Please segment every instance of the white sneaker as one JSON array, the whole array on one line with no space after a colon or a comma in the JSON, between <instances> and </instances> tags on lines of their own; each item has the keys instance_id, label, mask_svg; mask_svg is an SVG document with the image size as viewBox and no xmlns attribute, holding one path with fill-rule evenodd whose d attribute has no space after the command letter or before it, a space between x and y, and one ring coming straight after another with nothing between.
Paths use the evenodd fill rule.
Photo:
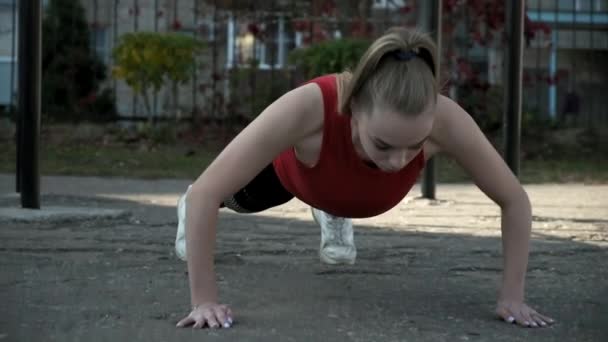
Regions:
<instances>
[{"instance_id":1,"label":"white sneaker","mask_svg":"<svg viewBox=\"0 0 608 342\"><path fill-rule=\"evenodd\" d=\"M175 251L178 258L185 261L187 260L186 247L186 204L187 196L191 188L191 184L187 190L185 194L180 197L177 204L177 211L178 223L175 244Z\"/></svg>"},{"instance_id":2,"label":"white sneaker","mask_svg":"<svg viewBox=\"0 0 608 342\"><path fill-rule=\"evenodd\" d=\"M326 213L318 209L311 207L313 217L321 228L321 241L319 254L321 261L327 264L354 264L356 257L356 248L354 242L354 236L352 223L351 219L334 216Z\"/></svg>"}]
</instances>

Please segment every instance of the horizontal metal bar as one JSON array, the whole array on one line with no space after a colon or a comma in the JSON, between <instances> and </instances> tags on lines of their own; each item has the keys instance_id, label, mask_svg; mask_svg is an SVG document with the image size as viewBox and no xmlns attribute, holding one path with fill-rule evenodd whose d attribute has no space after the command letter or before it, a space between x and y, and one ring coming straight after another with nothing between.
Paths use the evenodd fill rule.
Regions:
<instances>
[{"instance_id":1,"label":"horizontal metal bar","mask_svg":"<svg viewBox=\"0 0 608 342\"><path fill-rule=\"evenodd\" d=\"M608 13L588 13L549 11L528 11L527 14L529 19L533 21L554 22L568 24L608 24Z\"/></svg>"}]
</instances>

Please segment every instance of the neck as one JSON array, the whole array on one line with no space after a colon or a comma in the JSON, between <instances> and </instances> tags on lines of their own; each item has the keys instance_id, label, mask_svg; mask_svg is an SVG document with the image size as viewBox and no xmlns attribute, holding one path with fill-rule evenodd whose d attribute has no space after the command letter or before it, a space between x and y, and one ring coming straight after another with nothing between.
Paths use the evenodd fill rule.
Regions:
<instances>
[{"instance_id":1,"label":"neck","mask_svg":"<svg viewBox=\"0 0 608 342\"><path fill-rule=\"evenodd\" d=\"M352 142L355 152L360 159L367 164L375 167L375 165L367 155L364 150L361 144L360 138L358 133L357 124L354 118L351 116L351 136Z\"/></svg>"}]
</instances>

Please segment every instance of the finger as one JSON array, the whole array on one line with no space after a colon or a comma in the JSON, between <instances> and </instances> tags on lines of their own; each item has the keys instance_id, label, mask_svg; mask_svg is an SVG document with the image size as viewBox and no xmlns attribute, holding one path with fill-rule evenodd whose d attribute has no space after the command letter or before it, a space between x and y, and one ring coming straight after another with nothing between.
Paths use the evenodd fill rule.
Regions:
<instances>
[{"instance_id":1,"label":"finger","mask_svg":"<svg viewBox=\"0 0 608 342\"><path fill-rule=\"evenodd\" d=\"M539 320L541 320L541 326L546 326L550 325L554 323L554 320L551 318L535 312L532 316L536 319Z\"/></svg>"},{"instance_id":2,"label":"finger","mask_svg":"<svg viewBox=\"0 0 608 342\"><path fill-rule=\"evenodd\" d=\"M535 328L539 327L540 325L532 316L535 312L535 311L529 308L525 308L522 313L524 317L526 322L528 322L529 326Z\"/></svg>"},{"instance_id":3,"label":"finger","mask_svg":"<svg viewBox=\"0 0 608 342\"><path fill-rule=\"evenodd\" d=\"M177 327L184 327L189 325L193 323L194 321L194 319L192 317L188 316L183 319L176 324Z\"/></svg>"},{"instance_id":4,"label":"finger","mask_svg":"<svg viewBox=\"0 0 608 342\"><path fill-rule=\"evenodd\" d=\"M229 328L231 324L229 322L227 319L227 316L225 312L226 308L224 307L216 307L214 311L215 315L220 326L224 328Z\"/></svg>"},{"instance_id":5,"label":"finger","mask_svg":"<svg viewBox=\"0 0 608 342\"><path fill-rule=\"evenodd\" d=\"M522 313L517 313L514 315L515 321L518 325L526 327L530 326L530 321L529 317L525 317Z\"/></svg>"},{"instance_id":6,"label":"finger","mask_svg":"<svg viewBox=\"0 0 608 342\"><path fill-rule=\"evenodd\" d=\"M204 316L208 326L211 328L216 328L220 327L220 326L215 316L215 314L213 311L209 310L204 313Z\"/></svg>"},{"instance_id":7,"label":"finger","mask_svg":"<svg viewBox=\"0 0 608 342\"><path fill-rule=\"evenodd\" d=\"M547 316L543 315L539 313L535 313L535 315L536 315L542 319L542 320L548 324L552 324L555 323L555 320Z\"/></svg>"},{"instance_id":8,"label":"finger","mask_svg":"<svg viewBox=\"0 0 608 342\"><path fill-rule=\"evenodd\" d=\"M231 325L233 324L234 320L232 311L229 306L225 305L220 305L219 308L223 309L224 313L225 313L226 321Z\"/></svg>"},{"instance_id":9,"label":"finger","mask_svg":"<svg viewBox=\"0 0 608 342\"><path fill-rule=\"evenodd\" d=\"M536 323L538 327L542 327L547 326L547 323L543 320L542 319L537 313L532 313L530 316L534 323Z\"/></svg>"},{"instance_id":10,"label":"finger","mask_svg":"<svg viewBox=\"0 0 608 342\"><path fill-rule=\"evenodd\" d=\"M230 324L232 325L234 322L234 316L232 311L230 307L226 307L226 312L227 318Z\"/></svg>"},{"instance_id":11,"label":"finger","mask_svg":"<svg viewBox=\"0 0 608 342\"><path fill-rule=\"evenodd\" d=\"M204 327L205 321L206 320L198 318L200 319L195 320L195 324L191 327L194 329L200 329Z\"/></svg>"},{"instance_id":12,"label":"finger","mask_svg":"<svg viewBox=\"0 0 608 342\"><path fill-rule=\"evenodd\" d=\"M533 327L538 327L538 324L532 319L530 315L531 311L530 309L524 306L520 311L520 314L523 320L524 326Z\"/></svg>"},{"instance_id":13,"label":"finger","mask_svg":"<svg viewBox=\"0 0 608 342\"><path fill-rule=\"evenodd\" d=\"M496 313L500 318L506 322L511 323L515 322L514 321L514 317L511 314L507 309L503 307L500 307L496 309Z\"/></svg>"}]
</instances>

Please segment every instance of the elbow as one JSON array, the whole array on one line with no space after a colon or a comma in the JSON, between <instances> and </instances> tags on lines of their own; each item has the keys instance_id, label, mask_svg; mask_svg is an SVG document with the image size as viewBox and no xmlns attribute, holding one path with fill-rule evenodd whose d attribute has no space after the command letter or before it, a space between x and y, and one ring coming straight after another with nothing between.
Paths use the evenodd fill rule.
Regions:
<instances>
[{"instance_id":1,"label":"elbow","mask_svg":"<svg viewBox=\"0 0 608 342\"><path fill-rule=\"evenodd\" d=\"M531 203L528 195L524 188L519 186L507 196L498 203L503 210L514 208L526 208L531 211Z\"/></svg>"},{"instance_id":2,"label":"elbow","mask_svg":"<svg viewBox=\"0 0 608 342\"><path fill-rule=\"evenodd\" d=\"M203 178L199 178L197 181L192 184L189 190L189 198L194 199L195 202L198 199L207 204L215 206L216 205L219 207L222 202L223 202L224 198L217 189L215 189L212 183L208 182Z\"/></svg>"}]
</instances>

